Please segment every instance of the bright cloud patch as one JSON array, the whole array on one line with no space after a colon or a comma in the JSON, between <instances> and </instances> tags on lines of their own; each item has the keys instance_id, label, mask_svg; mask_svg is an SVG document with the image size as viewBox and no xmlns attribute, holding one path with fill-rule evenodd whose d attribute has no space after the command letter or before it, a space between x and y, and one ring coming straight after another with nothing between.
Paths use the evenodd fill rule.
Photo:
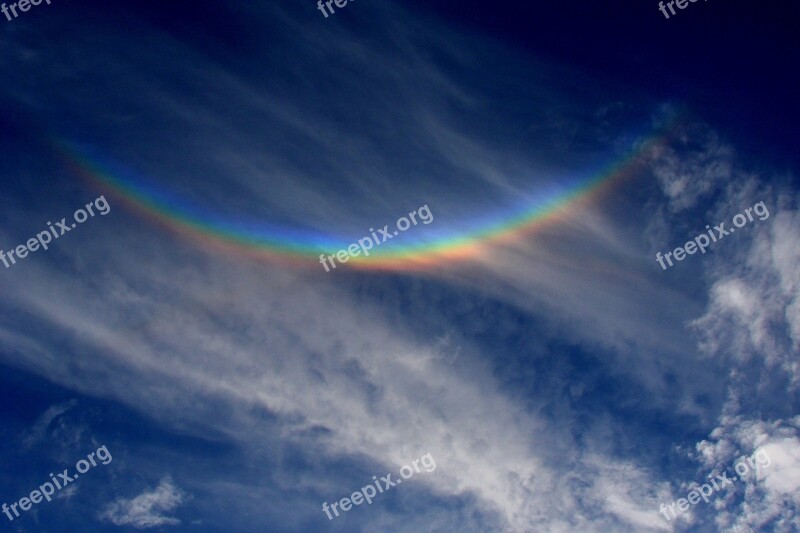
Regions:
<instances>
[{"instance_id":1,"label":"bright cloud patch","mask_svg":"<svg viewBox=\"0 0 800 533\"><path fill-rule=\"evenodd\" d=\"M119 526L130 526L140 529L179 524L181 520L165 515L184 503L187 496L184 492L173 484L171 479L167 477L161 480L158 486L153 491L146 491L131 499L119 499L107 506L100 517Z\"/></svg>"}]
</instances>

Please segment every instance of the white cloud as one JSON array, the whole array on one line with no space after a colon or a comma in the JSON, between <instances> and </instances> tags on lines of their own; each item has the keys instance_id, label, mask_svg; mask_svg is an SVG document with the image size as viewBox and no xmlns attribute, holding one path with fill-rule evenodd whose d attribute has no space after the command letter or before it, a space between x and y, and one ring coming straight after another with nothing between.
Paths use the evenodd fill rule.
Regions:
<instances>
[{"instance_id":1,"label":"white cloud","mask_svg":"<svg viewBox=\"0 0 800 533\"><path fill-rule=\"evenodd\" d=\"M800 440L796 437L786 437L768 441L760 447L769 455L772 463L769 468L765 468L763 473L758 477L763 478L768 491L775 493L789 495L800 503Z\"/></svg>"},{"instance_id":2,"label":"white cloud","mask_svg":"<svg viewBox=\"0 0 800 533\"><path fill-rule=\"evenodd\" d=\"M714 521L720 529L739 531L764 530L787 532L796 530L800 523L800 431L795 421L786 422L779 420L771 422L734 417L724 417L721 426L713 432L710 440L698 443L699 458L706 472L734 471L736 464L747 463L748 457L754 464L755 474L751 471L738 476L734 484L716 497L715 505L707 511L714 514Z\"/></svg>"},{"instance_id":3,"label":"white cloud","mask_svg":"<svg viewBox=\"0 0 800 533\"><path fill-rule=\"evenodd\" d=\"M159 485L153 491L145 491L141 494L131 499L125 499L121 498L109 504L100 515L101 519L107 520L118 526L130 526L140 529L179 524L180 520L166 515L185 502L187 495L180 489L173 484L171 478L167 477L160 481Z\"/></svg>"},{"instance_id":4,"label":"white cloud","mask_svg":"<svg viewBox=\"0 0 800 533\"><path fill-rule=\"evenodd\" d=\"M800 368L797 363L797 356L800 351L800 277L797 266L800 262L800 211L786 209L778 211L781 201L776 197L768 201L772 215L757 228L753 228L749 237L744 233L737 233L735 238L744 240L740 243L720 243L738 247L739 252L735 257L722 251L725 260L716 262L709 272L713 284L710 290L708 310L692 324L702 339L701 347L706 353L727 359L744 361L756 356L770 365L780 365L796 383L800 383ZM733 202L727 202L730 214L738 212Z\"/></svg>"},{"instance_id":5,"label":"white cloud","mask_svg":"<svg viewBox=\"0 0 800 533\"><path fill-rule=\"evenodd\" d=\"M770 466L758 466L756 475L739 479L729 490L719 494L707 511L718 529L738 531L767 530L785 532L800 529L800 427L794 415L793 400L800 384L799 343L796 311L800 300L800 217L797 197L764 187L759 181L740 173L741 179L727 186L711 212L717 220L727 220L748 206L764 200L771 217L721 242L713 257L707 257L706 275L710 283L707 310L689 325L697 332L702 352L725 363L729 375L720 376L728 388L728 398L717 428L710 432L709 439L697 444L697 459L703 469L697 475L733 469L735 464L761 450L771 458ZM697 518L704 514L697 510Z\"/></svg>"}]
</instances>

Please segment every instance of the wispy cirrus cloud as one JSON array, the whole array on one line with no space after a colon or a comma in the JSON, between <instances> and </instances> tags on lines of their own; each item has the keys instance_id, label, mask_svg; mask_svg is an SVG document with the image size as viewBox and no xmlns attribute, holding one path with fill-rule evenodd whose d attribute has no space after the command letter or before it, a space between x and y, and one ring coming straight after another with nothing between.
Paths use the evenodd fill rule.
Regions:
<instances>
[{"instance_id":1,"label":"wispy cirrus cloud","mask_svg":"<svg viewBox=\"0 0 800 533\"><path fill-rule=\"evenodd\" d=\"M76 406L78 402L74 399L50 407L38 418L34 424L22 437L22 442L23 448L28 449L42 441L45 437L47 432L50 427L52 422L62 415Z\"/></svg>"}]
</instances>

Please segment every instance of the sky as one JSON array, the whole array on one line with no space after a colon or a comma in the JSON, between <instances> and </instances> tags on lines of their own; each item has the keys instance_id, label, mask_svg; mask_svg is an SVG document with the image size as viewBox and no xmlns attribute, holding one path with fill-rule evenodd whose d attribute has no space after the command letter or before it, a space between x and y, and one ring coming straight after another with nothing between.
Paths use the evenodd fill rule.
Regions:
<instances>
[{"instance_id":1,"label":"sky","mask_svg":"<svg viewBox=\"0 0 800 533\"><path fill-rule=\"evenodd\" d=\"M0 14L0 524L7 531L373 532L501 532L800 531L800 212L797 6L788 2L696 1L662 11L654 0L602 2L349 1L342 6L299 2L47 0Z\"/></svg>"}]
</instances>

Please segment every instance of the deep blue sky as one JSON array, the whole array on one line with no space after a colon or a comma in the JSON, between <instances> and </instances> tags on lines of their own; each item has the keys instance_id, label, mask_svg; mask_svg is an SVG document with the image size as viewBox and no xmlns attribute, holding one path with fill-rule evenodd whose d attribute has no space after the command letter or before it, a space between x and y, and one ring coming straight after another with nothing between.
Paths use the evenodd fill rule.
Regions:
<instances>
[{"instance_id":1,"label":"deep blue sky","mask_svg":"<svg viewBox=\"0 0 800 533\"><path fill-rule=\"evenodd\" d=\"M409 2L417 7L430 9L453 23L480 30L553 61L578 66L603 79L637 87L655 98L685 102L707 119L725 124L727 130L749 142L759 138L759 149L779 145L770 155L795 157L800 140L794 124L800 119L800 106L792 103L800 89L800 78L796 71L798 38L794 26L800 11L795 3L767 2L756 5L751 2L697 2L666 20L658 9L658 3L637 1L607 2L571 2L567 7L555 2L511 2L498 9L487 8L486 3L468 0L456 2L434 0L430 2Z\"/></svg>"}]
</instances>

